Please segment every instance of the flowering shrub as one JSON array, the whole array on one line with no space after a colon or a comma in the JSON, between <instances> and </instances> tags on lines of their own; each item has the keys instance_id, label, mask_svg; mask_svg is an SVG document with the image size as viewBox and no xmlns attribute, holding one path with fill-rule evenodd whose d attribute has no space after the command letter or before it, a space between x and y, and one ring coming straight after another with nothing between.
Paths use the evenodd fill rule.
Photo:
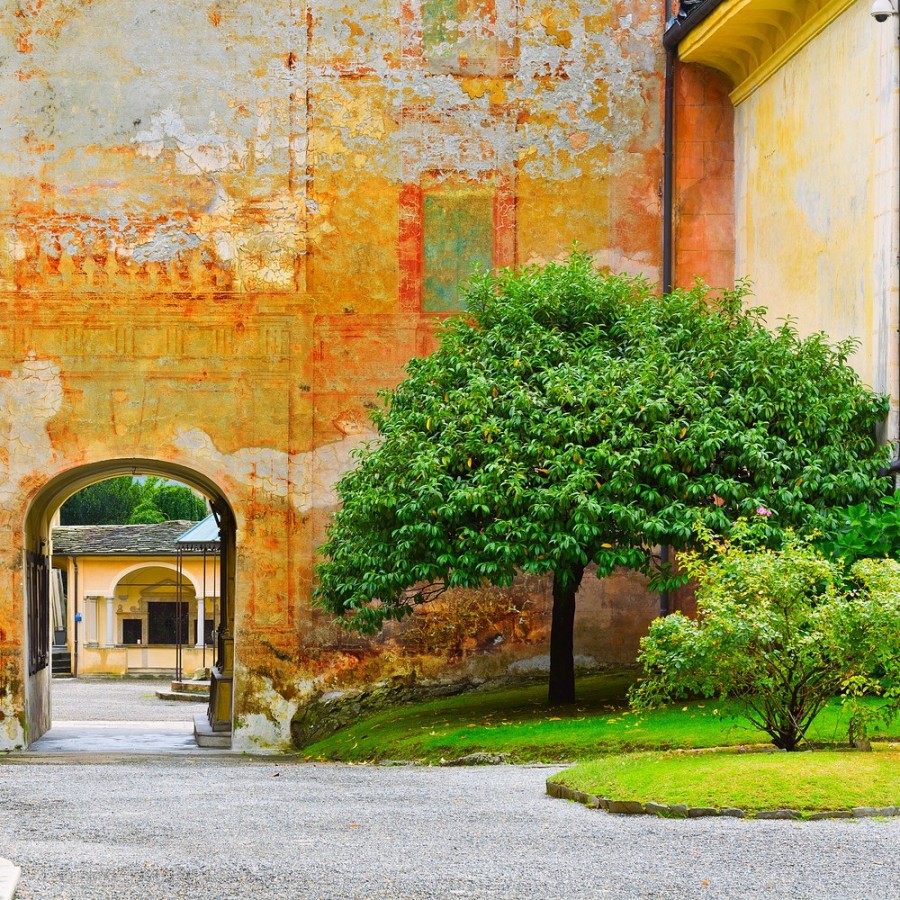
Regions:
<instances>
[{"instance_id":1,"label":"flowering shrub","mask_svg":"<svg viewBox=\"0 0 900 900\"><path fill-rule=\"evenodd\" d=\"M655 621L642 642L639 660L647 676L632 693L632 704L642 710L688 694L740 700L745 717L768 734L778 748L795 751L815 718L832 696L841 695L850 706L848 738L863 739L875 716L889 720L900 705L900 563L889 559L857 561L846 578L842 566L789 533L781 549L759 549L741 540L746 531L739 528L731 541L715 539L707 532L700 535L708 553L687 553L682 556L683 569L697 582L698 619L693 620L677 614ZM866 695L881 696L885 701L875 712L859 700Z\"/></svg>"}]
</instances>

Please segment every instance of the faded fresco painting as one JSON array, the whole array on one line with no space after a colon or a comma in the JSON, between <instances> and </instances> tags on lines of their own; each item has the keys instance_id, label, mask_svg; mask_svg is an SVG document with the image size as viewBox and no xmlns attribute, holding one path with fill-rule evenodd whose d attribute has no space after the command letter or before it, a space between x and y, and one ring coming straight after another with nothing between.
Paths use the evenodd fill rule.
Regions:
<instances>
[{"instance_id":1,"label":"faded fresco painting","mask_svg":"<svg viewBox=\"0 0 900 900\"><path fill-rule=\"evenodd\" d=\"M424 250L423 257L425 273L423 307L427 312L454 312L463 308L460 298L460 286L466 282L476 268L486 272L493 265L493 200L490 195L463 190L429 192L424 198Z\"/></svg>"}]
</instances>

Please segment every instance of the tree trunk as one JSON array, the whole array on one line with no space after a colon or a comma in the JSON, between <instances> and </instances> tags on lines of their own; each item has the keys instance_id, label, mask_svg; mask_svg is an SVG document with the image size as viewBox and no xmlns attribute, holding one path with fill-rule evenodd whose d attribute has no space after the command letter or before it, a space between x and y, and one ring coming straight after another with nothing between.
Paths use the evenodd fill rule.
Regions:
<instances>
[{"instance_id":1,"label":"tree trunk","mask_svg":"<svg viewBox=\"0 0 900 900\"><path fill-rule=\"evenodd\" d=\"M584 566L574 566L570 568L555 571L553 577L553 598L550 646L549 702L550 706L575 703L575 692L573 638L576 595L584 573Z\"/></svg>"}]
</instances>

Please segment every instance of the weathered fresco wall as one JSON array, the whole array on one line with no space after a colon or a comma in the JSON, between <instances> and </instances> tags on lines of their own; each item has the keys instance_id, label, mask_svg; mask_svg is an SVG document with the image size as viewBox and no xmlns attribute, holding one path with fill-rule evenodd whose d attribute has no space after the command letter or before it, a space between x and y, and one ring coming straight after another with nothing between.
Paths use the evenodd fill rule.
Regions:
<instances>
[{"instance_id":1,"label":"weathered fresco wall","mask_svg":"<svg viewBox=\"0 0 900 900\"><path fill-rule=\"evenodd\" d=\"M862 0L853 4L738 105L735 112L737 233L736 273L751 278L756 296L768 306L771 323L791 315L803 333L822 330L834 338L853 336L862 340L854 361L864 380L879 390L895 393L897 300L896 243L891 254L891 233L896 229L898 194L896 159L897 122L896 97L896 32L891 23L879 27L869 16L871 4Z\"/></svg>"},{"instance_id":2,"label":"weathered fresco wall","mask_svg":"<svg viewBox=\"0 0 900 900\"><path fill-rule=\"evenodd\" d=\"M164 475L176 464L219 489L237 520L235 746L284 743L292 713L312 686L330 680L357 680L470 658L472 648L388 636L370 646L340 635L309 608L314 551L334 503L333 482L349 463L349 452L368 436L367 412L380 388L395 383L407 358L433 347L431 314L455 308L454 281L474 263L498 265L547 260L565 252L576 238L604 266L659 277L660 5L594 0L483 0L476 4L423 0L312 4L288 0L189 2L175 0L18 0L0 10L0 547L0 749L33 740L46 723L43 712L25 721L23 548L37 551L47 523L25 529L27 511L51 478L108 460L139 458ZM511 592L522 611L475 642L499 665L545 652L547 596L542 587L524 585Z\"/></svg>"}]
</instances>

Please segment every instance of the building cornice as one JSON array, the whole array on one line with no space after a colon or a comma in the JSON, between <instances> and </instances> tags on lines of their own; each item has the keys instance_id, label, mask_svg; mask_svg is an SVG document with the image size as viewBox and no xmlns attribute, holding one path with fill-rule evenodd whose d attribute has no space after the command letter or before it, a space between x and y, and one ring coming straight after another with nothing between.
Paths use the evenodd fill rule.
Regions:
<instances>
[{"instance_id":1,"label":"building cornice","mask_svg":"<svg viewBox=\"0 0 900 900\"><path fill-rule=\"evenodd\" d=\"M856 0L726 0L681 40L678 46L679 59L684 62L701 64L720 70L730 78L735 87L730 96L735 106L744 100L848 8Z\"/></svg>"}]
</instances>

